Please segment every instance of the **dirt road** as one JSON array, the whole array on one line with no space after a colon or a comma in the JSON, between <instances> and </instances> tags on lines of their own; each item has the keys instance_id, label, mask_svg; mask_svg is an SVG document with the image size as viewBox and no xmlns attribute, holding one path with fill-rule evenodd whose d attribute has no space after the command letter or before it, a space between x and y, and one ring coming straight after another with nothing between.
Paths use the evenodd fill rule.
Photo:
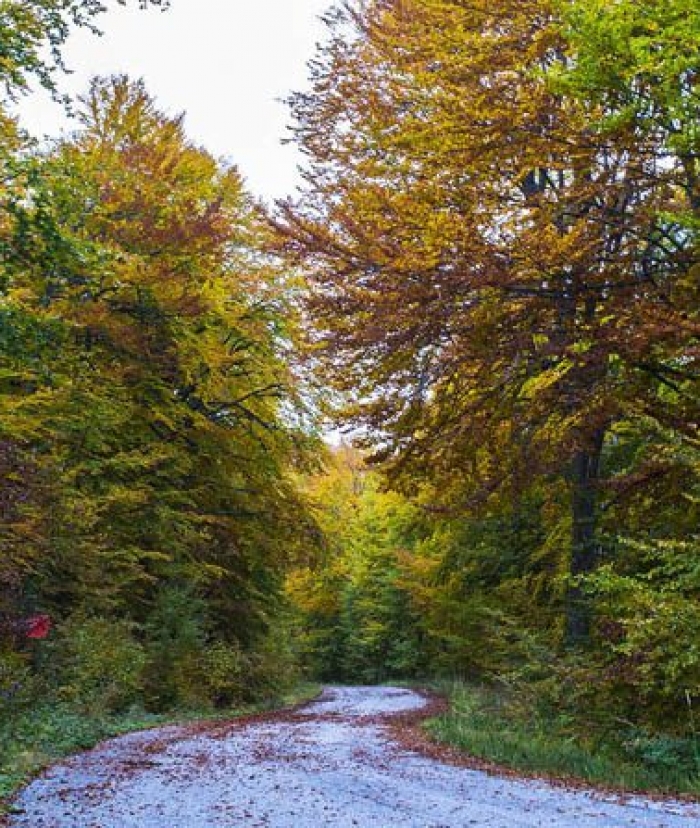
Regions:
<instances>
[{"instance_id":1,"label":"dirt road","mask_svg":"<svg viewBox=\"0 0 700 828\"><path fill-rule=\"evenodd\" d=\"M421 708L426 702L419 694L396 688L329 688L319 700L291 713L258 718L241 723L164 728L115 739L49 770L25 790L16 803L24 811L11 819L10 828L227 828L231 826L278 828L359 827L388 828L460 828L471 825L484 828L699 828L700 810L693 806L634 799L623 801L584 791L571 791L538 782L496 777L479 771L446 765L393 742L386 726L392 715Z\"/></svg>"}]
</instances>

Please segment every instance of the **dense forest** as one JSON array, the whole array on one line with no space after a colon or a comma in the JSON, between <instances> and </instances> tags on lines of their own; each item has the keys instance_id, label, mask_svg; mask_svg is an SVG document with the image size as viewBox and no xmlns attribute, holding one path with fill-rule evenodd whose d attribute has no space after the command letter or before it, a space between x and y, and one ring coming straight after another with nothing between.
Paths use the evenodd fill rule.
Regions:
<instances>
[{"instance_id":1,"label":"dense forest","mask_svg":"<svg viewBox=\"0 0 700 828\"><path fill-rule=\"evenodd\" d=\"M335 35L313 66L314 90L293 99L298 139L310 160L303 195L282 205L277 222L284 251L308 274L307 311L314 357L347 405L347 416L394 489L419 511L391 544L422 586L412 591L437 657L455 671L499 669L498 661L523 658L534 641L581 662L591 692L629 706L626 715L679 721L698 692L697 494L698 354L697 231L700 206L697 49L700 15L692 3L427 2L350 5L331 19Z\"/></svg>"},{"instance_id":2,"label":"dense forest","mask_svg":"<svg viewBox=\"0 0 700 828\"><path fill-rule=\"evenodd\" d=\"M178 706L221 705L263 696L297 678L282 616L282 579L291 562L303 560L316 542L315 524L294 478L313 464L315 443L292 358L298 320L295 279L268 254L270 231L235 169L224 166L186 139L181 119L164 116L141 83L116 77L96 80L75 107L80 124L73 135L48 147L36 145L9 117L2 124L2 300L0 306L0 465L3 480L0 504L0 711L4 723L39 700L95 713L124 711L137 704L156 711ZM41 59L47 41L59 49L68 19L64 3L45 2L29 13L25 3L11 3L0 19L3 43L8 32L17 37L3 75L7 100L20 93L31 74L53 89L57 73ZM68 4L79 22L90 23L93 3Z\"/></svg>"},{"instance_id":3,"label":"dense forest","mask_svg":"<svg viewBox=\"0 0 700 828\"><path fill-rule=\"evenodd\" d=\"M564 739L617 739L631 756L700 774L697 722L700 694L700 9L693 0L348 0L327 12L328 37L310 64L311 87L288 102L305 167L299 193L267 209L245 191L239 174L187 139L181 119L163 114L141 81L98 77L77 104L79 127L49 146L35 142L9 114L10 104L37 80L60 98L61 51L69 25L94 26L102 9L87 0L4 3L0 12L0 132L0 720L10 724L47 700L85 715L235 704L265 697L306 678L351 682L458 679L491 692L516 720L554 716ZM346 434L340 447L324 444L332 425Z\"/></svg>"}]
</instances>

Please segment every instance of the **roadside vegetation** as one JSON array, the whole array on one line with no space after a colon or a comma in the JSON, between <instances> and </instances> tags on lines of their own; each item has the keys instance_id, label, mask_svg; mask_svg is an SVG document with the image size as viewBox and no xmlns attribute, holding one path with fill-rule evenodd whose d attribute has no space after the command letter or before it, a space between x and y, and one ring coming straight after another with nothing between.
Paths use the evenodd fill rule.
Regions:
<instances>
[{"instance_id":1,"label":"roadside vegetation","mask_svg":"<svg viewBox=\"0 0 700 828\"><path fill-rule=\"evenodd\" d=\"M426 723L427 732L438 742L454 747L472 757L477 757L514 770L568 781L575 780L627 791L649 791L700 797L700 736L663 736L651 730L633 726L628 722L610 722L606 729L596 722L592 725L574 710L566 713L559 704L548 704L543 693L519 691L515 688L490 688L458 682L441 682L435 688L450 700L450 712Z\"/></svg>"}]
</instances>

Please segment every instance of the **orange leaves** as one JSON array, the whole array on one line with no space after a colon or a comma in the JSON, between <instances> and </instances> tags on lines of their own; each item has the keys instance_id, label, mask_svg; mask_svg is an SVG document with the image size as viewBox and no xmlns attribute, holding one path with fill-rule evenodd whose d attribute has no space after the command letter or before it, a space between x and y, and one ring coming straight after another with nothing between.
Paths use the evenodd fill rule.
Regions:
<instances>
[{"instance_id":1,"label":"orange leaves","mask_svg":"<svg viewBox=\"0 0 700 828\"><path fill-rule=\"evenodd\" d=\"M426 451L444 460L443 468L458 467L484 444L499 445L504 432L513 435L501 463L533 462L532 446L539 446L544 470L558 453L563 463L574 447L632 403L638 389L619 368L620 363L635 364L656 348L672 359L680 347L686 355L691 325L670 305L662 271L673 272L682 258L682 242L661 218L677 197L659 168L650 180L645 145L635 146L635 135L620 136L619 144L590 130L600 105L560 93L547 74L562 61L566 43L552 4L544 0L461 3L454 0L424 0L412 3L367 3L336 29L336 38L314 65L314 90L293 100L298 139L309 158L306 193L298 202L281 205L282 247L308 268L314 350L338 389L352 401L352 416L407 473L421 474ZM608 378L608 365L618 365L614 381ZM546 335L546 349L536 342Z\"/></svg>"}]
</instances>

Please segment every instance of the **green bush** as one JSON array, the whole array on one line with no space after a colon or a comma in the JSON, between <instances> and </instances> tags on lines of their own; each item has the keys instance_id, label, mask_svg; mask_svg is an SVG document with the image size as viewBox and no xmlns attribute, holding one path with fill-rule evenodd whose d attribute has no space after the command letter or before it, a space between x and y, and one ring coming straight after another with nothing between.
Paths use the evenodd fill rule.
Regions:
<instances>
[{"instance_id":1,"label":"green bush","mask_svg":"<svg viewBox=\"0 0 700 828\"><path fill-rule=\"evenodd\" d=\"M134 636L132 624L124 621L102 618L76 617L63 624L56 640L51 646L48 660L53 662L57 683L56 693L59 700L67 703L92 715L122 711L139 702L143 685L145 661L144 649Z\"/></svg>"},{"instance_id":2,"label":"green bush","mask_svg":"<svg viewBox=\"0 0 700 828\"><path fill-rule=\"evenodd\" d=\"M239 646L218 642L207 648L203 655L204 669L203 679L210 701L217 707L223 707L232 706L246 699L249 694L249 682L250 666L249 661L241 651Z\"/></svg>"},{"instance_id":3,"label":"green bush","mask_svg":"<svg viewBox=\"0 0 700 828\"><path fill-rule=\"evenodd\" d=\"M0 722L6 722L23 709L34 699L36 688L36 680L32 673L27 655L11 651L0 652Z\"/></svg>"},{"instance_id":4,"label":"green bush","mask_svg":"<svg viewBox=\"0 0 700 828\"><path fill-rule=\"evenodd\" d=\"M289 690L301 680L299 666L288 631L283 625L271 630L265 639L259 642L254 652L248 655L248 672L247 681L251 700L272 697Z\"/></svg>"},{"instance_id":5,"label":"green bush","mask_svg":"<svg viewBox=\"0 0 700 828\"><path fill-rule=\"evenodd\" d=\"M601 567L595 575L588 578L588 587L598 604L600 657L605 665L598 682L598 697L609 704L624 705L624 716L640 727L662 732L671 730L680 736L689 736L695 733L694 708L700 707L700 605L698 601L697 541L686 543L656 540L653 544L623 544L626 554L639 556L647 571L644 575L632 574L620 575L610 566Z\"/></svg>"},{"instance_id":6,"label":"green bush","mask_svg":"<svg viewBox=\"0 0 700 828\"><path fill-rule=\"evenodd\" d=\"M632 731L623 743L626 755L632 760L641 763L645 766L660 769L667 773L683 773L700 778L700 738L696 736L689 738L676 738L669 736L657 736L642 732L636 732Z\"/></svg>"},{"instance_id":7,"label":"green bush","mask_svg":"<svg viewBox=\"0 0 700 828\"><path fill-rule=\"evenodd\" d=\"M166 710L173 707L190 708L208 704L209 698L205 677L207 670L205 654L206 648L205 614L206 609L203 601L189 588L170 586L162 590L145 626L148 661L146 672L146 697L148 704L158 710Z\"/></svg>"}]
</instances>

